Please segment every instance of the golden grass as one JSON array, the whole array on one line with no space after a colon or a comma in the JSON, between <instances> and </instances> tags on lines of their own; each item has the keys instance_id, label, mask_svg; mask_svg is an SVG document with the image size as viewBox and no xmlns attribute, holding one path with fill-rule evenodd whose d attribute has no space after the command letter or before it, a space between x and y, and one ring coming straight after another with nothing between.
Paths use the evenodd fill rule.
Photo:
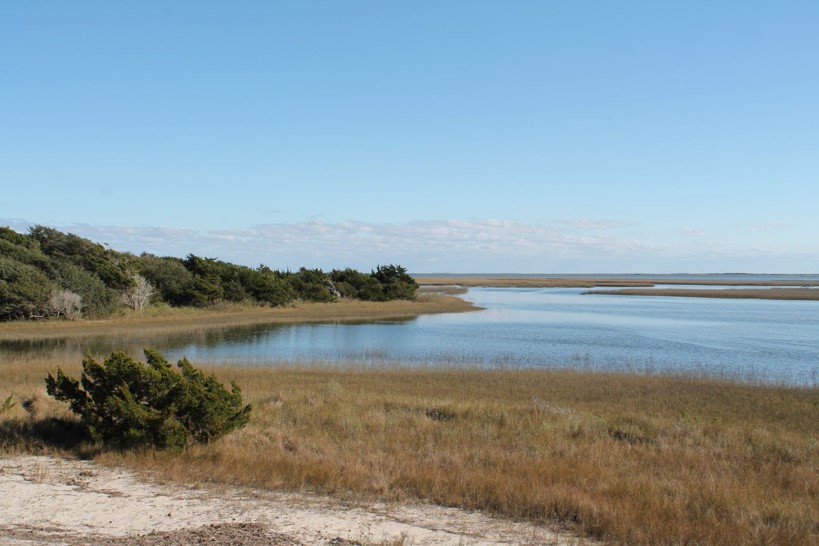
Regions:
<instances>
[{"instance_id":1,"label":"golden grass","mask_svg":"<svg viewBox=\"0 0 819 546\"><path fill-rule=\"evenodd\" d=\"M633 296L659 296L682 297L737 299L799 300L819 300L819 290L812 288L772 288L768 289L644 289L595 290L584 292L584 294L622 295Z\"/></svg>"},{"instance_id":2,"label":"golden grass","mask_svg":"<svg viewBox=\"0 0 819 546\"><path fill-rule=\"evenodd\" d=\"M464 294L468 292L468 287L457 285L426 285L418 287L418 294L444 294L453 295Z\"/></svg>"},{"instance_id":3,"label":"golden grass","mask_svg":"<svg viewBox=\"0 0 819 546\"><path fill-rule=\"evenodd\" d=\"M340 496L394 500L419 499L533 521L562 522L587 535L617 544L763 544L816 545L819 541L819 389L752 385L691 378L566 371L505 371L405 369L275 369L211 367L222 380L236 379L255 410L249 426L211 445L194 447L180 453L99 453L97 459L107 464L124 464L162 479L191 483L204 481L266 488L317 491ZM21 358L0 363L0 396L13 392L16 401L34 398L35 420L67 415L66 408L44 396L42 377L60 365L78 374L79 362L52 362ZM7 450L55 449L20 435L31 418L19 404L0 418Z\"/></svg>"},{"instance_id":4,"label":"golden grass","mask_svg":"<svg viewBox=\"0 0 819 546\"><path fill-rule=\"evenodd\" d=\"M753 281L722 280L710 279L674 280L648 277L639 279L627 278L620 279L614 278L601 279L597 278L517 277L491 276L424 276L415 278L419 285L456 285L470 287L519 287L540 288L559 287L582 288L605 287L651 287L658 284L673 285L695 285L756 286L791 286L798 287L819 286L819 281L804 280L772 281L757 280Z\"/></svg>"},{"instance_id":5,"label":"golden grass","mask_svg":"<svg viewBox=\"0 0 819 546\"><path fill-rule=\"evenodd\" d=\"M529 277L477 276L447 276L445 277L416 277L416 280L421 287L431 285L447 286L452 285L467 287L509 287L532 288L565 287L588 288L600 286L649 287L656 283L646 280L620 279L564 278Z\"/></svg>"},{"instance_id":6,"label":"golden grass","mask_svg":"<svg viewBox=\"0 0 819 546\"><path fill-rule=\"evenodd\" d=\"M236 305L223 305L213 308L199 309L193 308L152 307L140 312L126 313L121 316L104 320L50 321L23 321L0 323L0 341L10 341L100 336L121 336L126 335L136 338L187 332L197 332L239 326L261 324L323 322L347 322L371 320L409 318L423 314L461 312L475 310L475 306L458 298L442 295L422 294L414 301L367 302L356 300L342 300L331 303L300 303L287 307L256 307Z\"/></svg>"}]
</instances>

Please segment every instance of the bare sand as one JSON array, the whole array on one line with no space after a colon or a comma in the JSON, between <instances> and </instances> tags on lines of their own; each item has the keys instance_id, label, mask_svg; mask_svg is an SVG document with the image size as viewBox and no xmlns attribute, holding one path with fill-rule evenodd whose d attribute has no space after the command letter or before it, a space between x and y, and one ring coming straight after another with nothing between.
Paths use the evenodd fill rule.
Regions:
<instances>
[{"instance_id":1,"label":"bare sand","mask_svg":"<svg viewBox=\"0 0 819 546\"><path fill-rule=\"evenodd\" d=\"M590 544L557 529L494 518L478 513L424 504L345 503L327 497L297 493L282 493L235 487L192 488L148 481L127 470L107 467L89 461L25 455L21 456L0 456L0 543L14 546L31 545L142 545L223 544L295 546L302 545L328 545L343 546L379 544L424 545L536 545Z\"/></svg>"}]
</instances>

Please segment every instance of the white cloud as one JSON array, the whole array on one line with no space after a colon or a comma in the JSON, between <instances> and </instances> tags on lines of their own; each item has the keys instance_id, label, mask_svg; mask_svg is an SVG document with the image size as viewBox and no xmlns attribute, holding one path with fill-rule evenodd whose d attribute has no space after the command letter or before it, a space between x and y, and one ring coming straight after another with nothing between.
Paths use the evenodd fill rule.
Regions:
<instances>
[{"instance_id":1,"label":"white cloud","mask_svg":"<svg viewBox=\"0 0 819 546\"><path fill-rule=\"evenodd\" d=\"M557 223L581 230L597 230L595 231L617 229L631 226L635 223L626 221L607 219L595 220L582 219L567 219L557 220Z\"/></svg>"},{"instance_id":2,"label":"white cloud","mask_svg":"<svg viewBox=\"0 0 819 546\"><path fill-rule=\"evenodd\" d=\"M245 229L201 231L167 227L101 226L78 224L52 227L108 244L116 250L163 255L183 256L190 253L254 266L263 263L274 268L321 267L325 269L348 266L366 270L378 264L399 263L413 271L486 272L641 272L769 270L767 264L792 263L791 271L819 270L817 249L780 246L740 245L727 239L707 238L699 229L687 228L683 232L691 236L682 242L661 239L657 234L624 237L616 231L591 231L498 219L482 220L421 220L402 223L376 223L350 220L342 222L314 221L262 224ZM25 232L27 223L15 219L12 227ZM613 221L600 225L616 226Z\"/></svg>"},{"instance_id":3,"label":"white cloud","mask_svg":"<svg viewBox=\"0 0 819 546\"><path fill-rule=\"evenodd\" d=\"M753 225L748 229L752 232L757 233L765 233L782 229L787 227L787 222L780 220L775 220L760 224Z\"/></svg>"}]
</instances>

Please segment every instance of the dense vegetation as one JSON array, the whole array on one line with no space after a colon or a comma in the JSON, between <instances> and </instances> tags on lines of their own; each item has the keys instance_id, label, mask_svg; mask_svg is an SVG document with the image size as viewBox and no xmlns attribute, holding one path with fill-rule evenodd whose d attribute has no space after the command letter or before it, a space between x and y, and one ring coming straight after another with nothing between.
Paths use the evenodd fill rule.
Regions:
<instances>
[{"instance_id":1,"label":"dense vegetation","mask_svg":"<svg viewBox=\"0 0 819 546\"><path fill-rule=\"evenodd\" d=\"M207 376L183 359L178 362L180 372L176 372L159 352L145 349L146 364L135 361L124 352L113 352L101 365L88 356L83 362L83 372L79 381L66 376L59 367L55 379L50 373L46 379L47 393L58 400L68 402L72 411L78 415L93 439L101 444L121 448L143 447L180 448L193 442L206 443L246 424L250 417L251 405L243 405L240 388L233 382L230 392L213 376Z\"/></svg>"},{"instance_id":2,"label":"dense vegetation","mask_svg":"<svg viewBox=\"0 0 819 546\"><path fill-rule=\"evenodd\" d=\"M378 301L414 298L417 284L403 267L395 265L379 266L369 274L350 269L327 271L303 268L295 272L273 270L263 265L253 268L189 254L186 258L160 257L145 253L138 256L113 250L87 239L43 226L35 226L25 235L6 227L0 227L0 320L51 318L106 317L125 307L139 309L150 303L163 302L172 306L208 306L221 302L247 303L259 305L281 306L296 301L327 302L342 298Z\"/></svg>"}]
</instances>

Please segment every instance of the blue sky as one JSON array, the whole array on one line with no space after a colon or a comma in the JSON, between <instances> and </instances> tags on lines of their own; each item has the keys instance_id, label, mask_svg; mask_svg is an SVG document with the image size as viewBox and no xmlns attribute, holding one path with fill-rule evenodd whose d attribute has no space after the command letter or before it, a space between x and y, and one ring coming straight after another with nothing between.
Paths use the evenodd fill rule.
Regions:
<instances>
[{"instance_id":1,"label":"blue sky","mask_svg":"<svg viewBox=\"0 0 819 546\"><path fill-rule=\"evenodd\" d=\"M193 253L251 265L371 268L380 263L400 263L413 272L819 272L819 3L808 1L762 2L333 1L271 2L7 2L0 13L0 221L21 231L37 223L103 241L120 250L182 256Z\"/></svg>"}]
</instances>

